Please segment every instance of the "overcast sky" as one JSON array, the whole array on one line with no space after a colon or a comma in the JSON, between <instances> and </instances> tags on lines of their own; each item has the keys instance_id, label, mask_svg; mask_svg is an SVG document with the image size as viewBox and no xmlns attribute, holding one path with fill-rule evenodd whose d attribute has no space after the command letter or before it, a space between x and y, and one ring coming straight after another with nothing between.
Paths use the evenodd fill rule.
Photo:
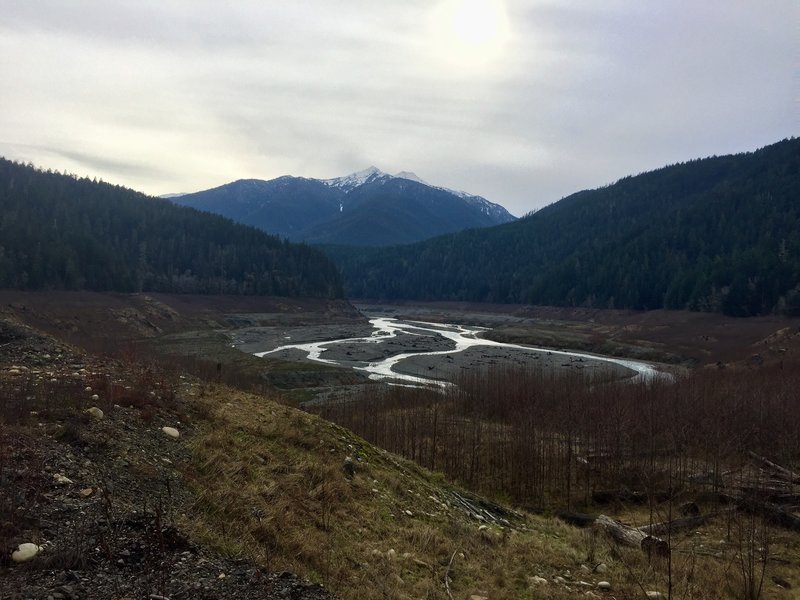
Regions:
<instances>
[{"instance_id":1,"label":"overcast sky","mask_svg":"<svg viewBox=\"0 0 800 600\"><path fill-rule=\"evenodd\" d=\"M800 2L794 0L314 0L303 1L235 0L0 0L0 155L125 185L153 195L202 190L241 178L268 179L286 174L330 178L375 165L386 172L412 171L428 182L480 194L519 215L579 190L601 186L626 175L693 158L750 150L798 134L800 127Z\"/></svg>"}]
</instances>

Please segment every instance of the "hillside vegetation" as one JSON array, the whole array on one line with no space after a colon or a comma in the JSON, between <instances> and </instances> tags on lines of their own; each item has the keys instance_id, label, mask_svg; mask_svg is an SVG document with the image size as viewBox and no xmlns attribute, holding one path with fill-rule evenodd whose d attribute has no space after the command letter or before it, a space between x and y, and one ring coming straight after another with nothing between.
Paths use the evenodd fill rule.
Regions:
<instances>
[{"instance_id":1,"label":"hillside vegetation","mask_svg":"<svg viewBox=\"0 0 800 600\"><path fill-rule=\"evenodd\" d=\"M518 221L488 229L467 231L408 246L377 249L328 248L328 252L342 269L347 293L352 297L390 299L443 300L640 309L690 309L744 316L782 311L796 315L800 307L800 139L789 139L750 153L695 160L628 177L604 188L576 193Z\"/></svg>"},{"instance_id":2,"label":"hillside vegetation","mask_svg":"<svg viewBox=\"0 0 800 600\"><path fill-rule=\"evenodd\" d=\"M0 158L0 287L35 290L59 289L134 292L143 291L324 297L341 297L341 283L335 268L320 251L304 246L291 244L252 228L235 224L227 219L176 206L165 200L155 199L122 187L41 170Z\"/></svg>"}]
</instances>

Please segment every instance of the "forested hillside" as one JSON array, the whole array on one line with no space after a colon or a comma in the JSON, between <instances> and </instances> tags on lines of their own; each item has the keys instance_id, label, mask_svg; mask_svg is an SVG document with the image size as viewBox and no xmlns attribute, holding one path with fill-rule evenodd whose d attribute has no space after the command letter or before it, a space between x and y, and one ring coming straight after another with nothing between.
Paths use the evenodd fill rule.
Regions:
<instances>
[{"instance_id":1,"label":"forested hillside","mask_svg":"<svg viewBox=\"0 0 800 600\"><path fill-rule=\"evenodd\" d=\"M608 187L576 193L516 222L488 229L467 231L409 246L375 249L328 248L330 254L341 267L349 296L391 299L455 300L642 309L666 308L711 311L740 316L780 312L800 313L800 140L791 138L751 153L695 160L624 178Z\"/></svg>"},{"instance_id":2,"label":"forested hillside","mask_svg":"<svg viewBox=\"0 0 800 600\"><path fill-rule=\"evenodd\" d=\"M306 246L290 244L253 228L236 224L225 218L174 205L166 200L152 198L122 187L55 173L0 159L0 287L36 290L53 289L135 292L144 291L331 297L341 297L341 283L336 269L322 253Z\"/></svg>"}]
</instances>

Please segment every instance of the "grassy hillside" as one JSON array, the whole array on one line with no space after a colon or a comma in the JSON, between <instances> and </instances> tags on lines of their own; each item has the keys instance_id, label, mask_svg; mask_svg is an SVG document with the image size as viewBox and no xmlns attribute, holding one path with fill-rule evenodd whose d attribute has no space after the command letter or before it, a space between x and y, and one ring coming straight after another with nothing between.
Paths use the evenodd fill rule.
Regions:
<instances>
[{"instance_id":1,"label":"grassy hillside","mask_svg":"<svg viewBox=\"0 0 800 600\"><path fill-rule=\"evenodd\" d=\"M751 153L695 160L623 179L608 187L576 193L516 222L488 229L467 231L409 246L365 250L341 248L327 250L342 269L347 292L351 297L393 299L446 300L641 309L669 308L712 311L737 316L800 311L800 205L797 194L800 187L800 139L789 139Z\"/></svg>"}]
</instances>

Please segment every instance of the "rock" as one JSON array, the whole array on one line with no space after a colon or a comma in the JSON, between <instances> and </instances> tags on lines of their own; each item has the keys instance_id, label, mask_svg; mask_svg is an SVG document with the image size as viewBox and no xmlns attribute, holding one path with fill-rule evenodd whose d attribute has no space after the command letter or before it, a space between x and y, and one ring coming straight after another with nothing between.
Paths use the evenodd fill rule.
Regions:
<instances>
[{"instance_id":1,"label":"rock","mask_svg":"<svg viewBox=\"0 0 800 600\"><path fill-rule=\"evenodd\" d=\"M91 398L93 401L97 401L99 400L99 396L97 394L93 394L91 397Z\"/></svg>"},{"instance_id":2,"label":"rock","mask_svg":"<svg viewBox=\"0 0 800 600\"><path fill-rule=\"evenodd\" d=\"M172 427L164 426L166 427L162 427L162 432L166 434L168 436L172 438L179 438L180 434L178 430Z\"/></svg>"},{"instance_id":3,"label":"rock","mask_svg":"<svg viewBox=\"0 0 800 600\"><path fill-rule=\"evenodd\" d=\"M608 570L608 566L604 563L600 563L594 568L595 572L600 573L606 573Z\"/></svg>"},{"instance_id":4,"label":"rock","mask_svg":"<svg viewBox=\"0 0 800 600\"><path fill-rule=\"evenodd\" d=\"M85 386L85 392L90 392L92 391L92 387L91 386L87 386L86 388Z\"/></svg>"},{"instance_id":5,"label":"rock","mask_svg":"<svg viewBox=\"0 0 800 600\"><path fill-rule=\"evenodd\" d=\"M396 556L396 551L393 549L389 549L391 550L388 550L386 555L389 560L394 560Z\"/></svg>"},{"instance_id":6,"label":"rock","mask_svg":"<svg viewBox=\"0 0 800 600\"><path fill-rule=\"evenodd\" d=\"M566 584L566 582L565 578L560 576L556 576L555 578L554 576L554 582L558 584Z\"/></svg>"},{"instance_id":7,"label":"rock","mask_svg":"<svg viewBox=\"0 0 800 600\"><path fill-rule=\"evenodd\" d=\"M103 411L99 408L94 406L84 411L88 414L93 418L101 421L104 417Z\"/></svg>"},{"instance_id":8,"label":"rock","mask_svg":"<svg viewBox=\"0 0 800 600\"><path fill-rule=\"evenodd\" d=\"M606 581L601 581L597 583L597 588L601 590L607 591L611 590L611 586L610 582Z\"/></svg>"},{"instance_id":9,"label":"rock","mask_svg":"<svg viewBox=\"0 0 800 600\"><path fill-rule=\"evenodd\" d=\"M19 563L28 561L35 557L42 549L42 547L32 543L21 543L18 547L12 554L12 561Z\"/></svg>"},{"instance_id":10,"label":"rock","mask_svg":"<svg viewBox=\"0 0 800 600\"><path fill-rule=\"evenodd\" d=\"M548 584L548 582L545 578L537 576L535 576L531 578L531 583L535 584L536 585L544 585Z\"/></svg>"},{"instance_id":11,"label":"rock","mask_svg":"<svg viewBox=\"0 0 800 600\"><path fill-rule=\"evenodd\" d=\"M79 493L80 496L85 498L90 496L93 494L94 490L90 486L90 488L81 489Z\"/></svg>"},{"instance_id":12,"label":"rock","mask_svg":"<svg viewBox=\"0 0 800 600\"><path fill-rule=\"evenodd\" d=\"M413 517L413 515L412 511L408 510L404 510L405 514L410 517Z\"/></svg>"},{"instance_id":13,"label":"rock","mask_svg":"<svg viewBox=\"0 0 800 600\"><path fill-rule=\"evenodd\" d=\"M646 598L649 600L662 600L666 598L666 597L663 593L656 591L646 591Z\"/></svg>"},{"instance_id":14,"label":"rock","mask_svg":"<svg viewBox=\"0 0 800 600\"><path fill-rule=\"evenodd\" d=\"M74 482L62 474L58 473L57 473L53 475L54 482L59 485L66 485L71 484Z\"/></svg>"},{"instance_id":15,"label":"rock","mask_svg":"<svg viewBox=\"0 0 800 600\"><path fill-rule=\"evenodd\" d=\"M469 600L488 600L490 599L486 596L477 594L473 594L469 596Z\"/></svg>"},{"instance_id":16,"label":"rock","mask_svg":"<svg viewBox=\"0 0 800 600\"><path fill-rule=\"evenodd\" d=\"M583 564L581 564L580 568L581 572L588 573L592 572L591 571L591 570L587 565Z\"/></svg>"}]
</instances>

